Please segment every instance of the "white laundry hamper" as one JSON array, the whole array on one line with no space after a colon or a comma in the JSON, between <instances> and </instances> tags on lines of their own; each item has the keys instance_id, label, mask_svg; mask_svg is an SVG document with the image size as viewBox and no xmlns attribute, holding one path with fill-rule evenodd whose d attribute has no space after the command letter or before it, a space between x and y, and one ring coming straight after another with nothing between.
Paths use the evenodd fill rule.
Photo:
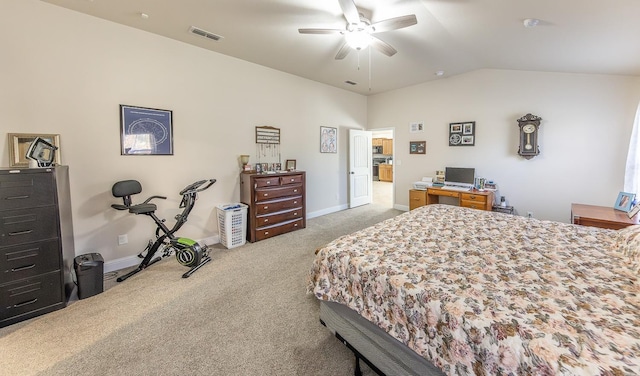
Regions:
<instances>
[{"instance_id":1,"label":"white laundry hamper","mask_svg":"<svg viewBox=\"0 0 640 376\"><path fill-rule=\"evenodd\" d=\"M229 249L246 244L247 218L247 214L248 206L241 203L234 203L232 204L217 205L218 226L220 241L222 245Z\"/></svg>"}]
</instances>

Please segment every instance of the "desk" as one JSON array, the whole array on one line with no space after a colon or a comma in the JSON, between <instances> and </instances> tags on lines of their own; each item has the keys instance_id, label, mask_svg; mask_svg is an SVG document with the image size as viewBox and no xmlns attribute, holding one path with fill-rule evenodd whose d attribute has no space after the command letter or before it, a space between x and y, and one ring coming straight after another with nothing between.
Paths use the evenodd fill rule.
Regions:
<instances>
[{"instance_id":1,"label":"desk","mask_svg":"<svg viewBox=\"0 0 640 376\"><path fill-rule=\"evenodd\" d=\"M639 220L640 214L630 219L625 212L616 210L611 207L607 207L572 203L571 208L571 222L574 224L604 228L617 230L623 228L633 225L640 224Z\"/></svg>"},{"instance_id":2,"label":"desk","mask_svg":"<svg viewBox=\"0 0 640 376\"><path fill-rule=\"evenodd\" d=\"M494 201L494 194L490 191L478 191L474 190L468 191L458 191L448 190L436 187L430 187L425 190L417 190L413 189L409 191L410 211L418 207L431 204L438 204L441 196L456 198L460 206L482 210L486 210L491 211Z\"/></svg>"}]
</instances>

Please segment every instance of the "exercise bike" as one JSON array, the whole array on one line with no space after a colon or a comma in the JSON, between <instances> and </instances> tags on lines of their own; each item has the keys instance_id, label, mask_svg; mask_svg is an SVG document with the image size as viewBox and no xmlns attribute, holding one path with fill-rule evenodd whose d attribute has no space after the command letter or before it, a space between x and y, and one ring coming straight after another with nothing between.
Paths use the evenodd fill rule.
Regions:
<instances>
[{"instance_id":1,"label":"exercise bike","mask_svg":"<svg viewBox=\"0 0 640 376\"><path fill-rule=\"evenodd\" d=\"M176 222L170 230L164 223L166 221L157 217L155 213L157 206L150 201L154 199L166 199L167 197L154 195L146 199L143 203L132 205L131 195L137 194L142 191L141 184L135 180L126 180L115 183L112 188L113 197L123 198L123 204L112 204L111 207L118 210L126 210L135 215L142 214L147 215L153 219L157 226L155 233L155 240L149 240L145 250L137 256L144 259L137 268L118 278L117 282L121 282L175 252L175 256L179 263L190 268L182 277L187 278L204 265L211 261L206 245L202 246L192 239L181 237L176 237L175 234L187 220L189 214L193 208L199 192L206 190L215 183L216 179L198 181L185 187L179 194L183 196L179 207L184 210L175 216ZM163 254L154 258L155 254L162 247Z\"/></svg>"}]
</instances>

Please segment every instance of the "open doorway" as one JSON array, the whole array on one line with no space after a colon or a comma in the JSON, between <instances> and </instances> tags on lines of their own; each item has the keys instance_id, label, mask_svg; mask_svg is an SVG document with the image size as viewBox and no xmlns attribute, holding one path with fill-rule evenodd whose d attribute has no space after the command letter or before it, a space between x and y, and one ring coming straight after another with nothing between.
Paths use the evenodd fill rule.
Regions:
<instances>
[{"instance_id":1,"label":"open doorway","mask_svg":"<svg viewBox=\"0 0 640 376\"><path fill-rule=\"evenodd\" d=\"M372 173L373 185L372 189L373 197L373 203L384 206L393 207L394 203L394 167L393 160L394 154L393 150L394 142L394 129L389 128L387 129L381 129L371 130L372 134L372 156L373 160L372 167Z\"/></svg>"}]
</instances>

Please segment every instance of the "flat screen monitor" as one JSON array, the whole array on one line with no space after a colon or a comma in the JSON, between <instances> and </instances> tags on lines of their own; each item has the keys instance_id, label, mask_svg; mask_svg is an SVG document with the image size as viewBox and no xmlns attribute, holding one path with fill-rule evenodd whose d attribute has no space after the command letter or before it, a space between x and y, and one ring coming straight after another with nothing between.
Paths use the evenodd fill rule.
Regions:
<instances>
[{"instance_id":1,"label":"flat screen monitor","mask_svg":"<svg viewBox=\"0 0 640 376\"><path fill-rule=\"evenodd\" d=\"M462 186L469 187L473 187L475 180L475 169L473 168L445 167L445 184Z\"/></svg>"}]
</instances>

